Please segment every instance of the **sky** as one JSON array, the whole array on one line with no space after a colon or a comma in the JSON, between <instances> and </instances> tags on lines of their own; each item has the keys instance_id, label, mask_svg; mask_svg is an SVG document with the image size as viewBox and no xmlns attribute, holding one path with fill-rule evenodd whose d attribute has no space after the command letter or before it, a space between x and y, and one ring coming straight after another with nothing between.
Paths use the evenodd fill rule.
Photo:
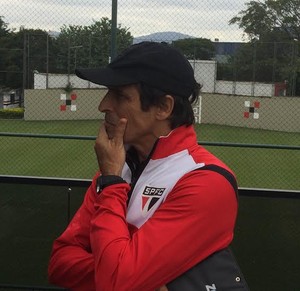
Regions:
<instances>
[{"instance_id":1,"label":"sky","mask_svg":"<svg viewBox=\"0 0 300 291\"><path fill-rule=\"evenodd\" d=\"M117 10L118 14L117 19L118 24L129 29L129 30L134 37L145 35L157 32L172 31L183 33L195 37L200 37L207 38L213 41L218 38L221 41L243 41L243 31L239 29L237 25L228 25L230 19L238 14L242 10L246 9L245 0L118 0ZM48 31L59 31L63 25L89 25L103 17L111 18L112 0L21 0L17 1L7 0L0 0L0 14L8 24L10 29L18 29L22 26L35 29L39 28Z\"/></svg>"}]
</instances>

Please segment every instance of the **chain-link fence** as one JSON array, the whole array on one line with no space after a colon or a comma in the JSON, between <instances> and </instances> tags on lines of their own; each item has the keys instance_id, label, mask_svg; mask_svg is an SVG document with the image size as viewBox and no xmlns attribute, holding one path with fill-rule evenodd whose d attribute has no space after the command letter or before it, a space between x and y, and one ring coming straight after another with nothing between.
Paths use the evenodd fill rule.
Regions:
<instances>
[{"instance_id":1,"label":"chain-link fence","mask_svg":"<svg viewBox=\"0 0 300 291\"><path fill-rule=\"evenodd\" d=\"M68 1L64 0L17 2L3 0L0 4L0 94L0 151L0 174L13 175L91 178L98 167L93 152L93 141L98 129L101 115L97 110L97 106L106 89L76 78L73 70L77 67L96 67L105 65L118 53L131 44L146 40L168 42L180 49L190 61L194 69L196 78L203 85L200 101L194 108L197 124L198 140L232 167L237 174L240 186L249 187L292 189L300 189L300 156L299 152L300 138L300 126L299 31L290 18L278 25L267 12L273 8L264 6L266 12L264 16L258 13L263 1L252 1L253 6L244 0L224 1L171 0L159 1ZM25 107L24 116L17 120L7 120L7 115L11 118L20 116L20 111L14 112L15 107Z\"/></svg>"}]
</instances>

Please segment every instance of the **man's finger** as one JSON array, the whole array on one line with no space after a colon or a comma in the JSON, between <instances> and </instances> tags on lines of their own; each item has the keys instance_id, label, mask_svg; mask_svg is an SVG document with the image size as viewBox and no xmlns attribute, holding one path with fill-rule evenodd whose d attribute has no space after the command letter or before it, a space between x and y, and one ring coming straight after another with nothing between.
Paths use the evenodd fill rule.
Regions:
<instances>
[{"instance_id":1,"label":"man's finger","mask_svg":"<svg viewBox=\"0 0 300 291\"><path fill-rule=\"evenodd\" d=\"M127 123L127 119L125 118L121 118L118 123L116 127L115 132L114 140L117 142L123 143L123 139L125 132Z\"/></svg>"},{"instance_id":2,"label":"man's finger","mask_svg":"<svg viewBox=\"0 0 300 291\"><path fill-rule=\"evenodd\" d=\"M99 130L97 138L101 137L108 138L108 135L105 128L105 123L101 123L103 124L99 127Z\"/></svg>"}]
</instances>

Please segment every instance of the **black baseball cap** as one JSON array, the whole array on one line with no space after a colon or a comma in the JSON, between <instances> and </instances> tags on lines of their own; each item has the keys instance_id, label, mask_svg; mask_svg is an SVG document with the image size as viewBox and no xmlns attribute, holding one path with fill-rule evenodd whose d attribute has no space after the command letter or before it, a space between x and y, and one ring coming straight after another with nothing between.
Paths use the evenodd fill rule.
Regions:
<instances>
[{"instance_id":1,"label":"black baseball cap","mask_svg":"<svg viewBox=\"0 0 300 291\"><path fill-rule=\"evenodd\" d=\"M99 68L79 68L74 71L79 78L108 87L112 87L140 83L144 83L149 86L159 89L168 94L173 94L188 98L193 93L196 83L192 66L182 53L167 43L147 42L149 41L132 45L124 51L105 67Z\"/></svg>"}]
</instances>

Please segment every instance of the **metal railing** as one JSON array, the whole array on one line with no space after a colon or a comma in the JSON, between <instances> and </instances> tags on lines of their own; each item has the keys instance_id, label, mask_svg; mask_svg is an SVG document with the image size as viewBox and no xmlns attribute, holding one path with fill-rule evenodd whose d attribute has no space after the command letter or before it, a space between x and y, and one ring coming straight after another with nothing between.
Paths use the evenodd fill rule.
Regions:
<instances>
[{"instance_id":1,"label":"metal railing","mask_svg":"<svg viewBox=\"0 0 300 291\"><path fill-rule=\"evenodd\" d=\"M239 218L236 228L236 238L233 245L234 251L251 288L254 290L263 284L267 286L277 278L276 272L284 274L294 279L288 279L287 286L298 286L300 280L295 272L293 265L297 264L294 259L288 258L292 252L296 260L295 252L299 252L293 246L289 246L289 242L297 241L299 238L299 234L293 225L295 224L295 216L299 217L295 209L299 203L300 195L300 191L293 191L270 189L261 189L239 188L240 204ZM60 219L60 225L56 227L62 229L69 221L81 202L76 194L76 188L80 189L80 196L83 197L85 190L90 184L91 180L53 178L45 177L32 177L22 176L0 175L0 181L1 189L5 189L3 186L7 185L12 188L6 188L17 193L8 193L7 197L15 195L13 199L17 199L20 208L24 207L24 201L30 205L30 198L32 195L32 202L36 197L35 189L37 189L39 200L43 209L49 209L44 205L46 196L50 193L56 192L58 187L63 190L56 196L55 201L61 200L63 208L48 210L51 215L46 221L56 216L57 211L66 212L66 217L63 212ZM33 284L5 284L0 282L0 290L12 291L15 290L29 290L33 291L46 290L55 290L62 291L66 289L49 286L37 286ZM273 237L277 235L277 239L272 242L279 249L286 249L285 254L281 252L269 254L265 253L269 237ZM288 264L280 264L275 272L268 261L274 257L279 256L280 263L288 260ZM258 278L261 273L260 268L270 268L270 278L263 281ZM257 263L261 256L265 256L264 262L265 266ZM43 266L36 265L34 269L45 268L45 258L42 258ZM289 271L295 273L290 275L284 268L288 265ZM257 249L257 236L260 236L259 249ZM286 237L281 240L283 228L285 237L288 233L288 240ZM272 233L275 224L279 226L275 228L278 233ZM54 197L46 198L46 201L52 201ZM279 291L281 287L278 289L272 287L272 290ZM49 237L49 241L52 240L53 233ZM263 225L263 229L259 230L260 225ZM21 265L16 268L26 268ZM48 187L49 192L43 191ZM284 248L284 244L287 244L288 248ZM22 187L27 190L22 192ZM285 229L291 227L290 231ZM33 190L32 194L28 189ZM30 219L35 219L35 215ZM23 216L22 220L27 219ZM49 255L44 254L46 258ZM27 195L25 200L24 194ZM1 193L5 194L5 190ZM23 198L19 199L19 195ZM34 206L38 208L38 204ZM57 229L54 233L58 233Z\"/></svg>"},{"instance_id":2,"label":"metal railing","mask_svg":"<svg viewBox=\"0 0 300 291\"><path fill-rule=\"evenodd\" d=\"M55 178L49 177L38 177L26 176L4 175L0 175L0 183L19 184L43 185L46 186L64 186L68 189L67 193L69 194L72 187L88 187L91 183L92 180L88 179ZM239 187L239 196L255 197L276 198L285 198L300 199L300 191L292 190L270 189L259 188L255 188Z\"/></svg>"},{"instance_id":3,"label":"metal railing","mask_svg":"<svg viewBox=\"0 0 300 291\"><path fill-rule=\"evenodd\" d=\"M206 146L214 146L229 147L252 148L278 149L296 150L300 150L300 146L288 145L265 144L256 144L240 143L220 142L216 142L198 141L198 145L199 144ZM53 134L40 134L22 133L0 132L0 136L15 137L38 138L48 138L59 139L82 140L95 140L97 136L89 136L75 135Z\"/></svg>"},{"instance_id":4,"label":"metal railing","mask_svg":"<svg viewBox=\"0 0 300 291\"><path fill-rule=\"evenodd\" d=\"M36 286L23 285L1 284L0 284L0 290L3 291L12 291L16 290L38 291L67 291L67 289L55 287Z\"/></svg>"}]
</instances>

